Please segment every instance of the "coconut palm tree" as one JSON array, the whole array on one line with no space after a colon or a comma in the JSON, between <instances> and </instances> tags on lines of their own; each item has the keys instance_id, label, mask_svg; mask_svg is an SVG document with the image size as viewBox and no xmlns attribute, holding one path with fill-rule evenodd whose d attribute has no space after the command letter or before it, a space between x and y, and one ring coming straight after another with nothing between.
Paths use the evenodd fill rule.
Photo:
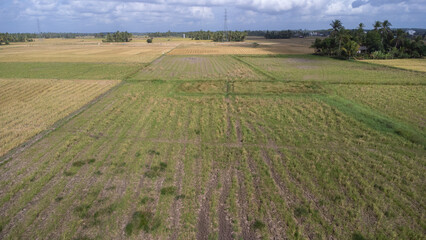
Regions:
<instances>
[{"instance_id":1,"label":"coconut palm tree","mask_svg":"<svg viewBox=\"0 0 426 240\"><path fill-rule=\"evenodd\" d=\"M344 29L342 22L339 20L337 19L333 21L332 22L330 25L332 27L332 31L331 34L334 38L338 40L339 44L338 49L338 55L342 54L341 53L342 34L342 32Z\"/></svg>"},{"instance_id":2,"label":"coconut palm tree","mask_svg":"<svg viewBox=\"0 0 426 240\"><path fill-rule=\"evenodd\" d=\"M378 21L376 21L373 25L375 31L376 31L380 28L382 27L382 22Z\"/></svg>"}]
</instances>

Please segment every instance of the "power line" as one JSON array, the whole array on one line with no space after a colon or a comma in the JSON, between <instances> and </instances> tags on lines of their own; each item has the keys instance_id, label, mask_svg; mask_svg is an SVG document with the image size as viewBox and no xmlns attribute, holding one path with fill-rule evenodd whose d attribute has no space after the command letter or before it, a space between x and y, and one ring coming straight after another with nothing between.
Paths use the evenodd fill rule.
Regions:
<instances>
[{"instance_id":1,"label":"power line","mask_svg":"<svg viewBox=\"0 0 426 240\"><path fill-rule=\"evenodd\" d=\"M227 23L228 19L227 14L227 10L225 7L225 11L224 24L224 33L225 41L229 41L228 30L228 25Z\"/></svg>"}]
</instances>

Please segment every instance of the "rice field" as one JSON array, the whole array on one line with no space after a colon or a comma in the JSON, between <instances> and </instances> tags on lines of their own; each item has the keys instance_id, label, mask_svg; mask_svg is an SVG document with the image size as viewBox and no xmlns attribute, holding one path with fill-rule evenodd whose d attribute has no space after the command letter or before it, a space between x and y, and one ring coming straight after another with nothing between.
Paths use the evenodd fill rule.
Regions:
<instances>
[{"instance_id":1,"label":"rice field","mask_svg":"<svg viewBox=\"0 0 426 240\"><path fill-rule=\"evenodd\" d=\"M253 37L247 37L248 41L241 43L218 43L206 42L196 43L186 42L180 45L167 54L170 55L263 55L286 54L312 54L314 49L310 48L315 38L293 39L268 39Z\"/></svg>"},{"instance_id":2,"label":"rice field","mask_svg":"<svg viewBox=\"0 0 426 240\"><path fill-rule=\"evenodd\" d=\"M93 41L87 41L83 42L76 40L66 40L63 42L49 42L45 44L42 42L29 43L25 45L19 44L11 45L11 47L2 48L0 56L0 62L12 62L16 63L27 62L34 62L41 63L45 62L66 63L148 63L171 50L179 44L177 43L159 43L155 44L139 43L102 43L101 40Z\"/></svg>"},{"instance_id":3,"label":"rice field","mask_svg":"<svg viewBox=\"0 0 426 240\"><path fill-rule=\"evenodd\" d=\"M109 89L118 84L118 81L105 81L67 80L59 81L55 80L23 79L0 79L0 157L7 152L41 131L45 130L57 121L67 116Z\"/></svg>"},{"instance_id":4,"label":"rice field","mask_svg":"<svg viewBox=\"0 0 426 240\"><path fill-rule=\"evenodd\" d=\"M10 78L0 80L0 121L7 131L17 124L34 129L42 124L52 131L20 152L0 160L0 239L423 239L426 233L424 173L426 169L425 95L426 77L424 73L353 61L343 61L308 55L229 55L223 54L163 55L149 63L68 63L20 62L13 72L12 62L0 63L0 74ZM22 65L29 64L28 78L20 80ZM109 74L122 81L84 80L84 76L107 80ZM54 75L54 80L33 79ZM128 70L111 70L117 64ZM67 116L58 126L51 124ZM95 97L96 101L80 108ZM108 66L104 69L95 67L102 64ZM79 114L69 115L76 108ZM18 138L11 137L7 144Z\"/></svg>"},{"instance_id":5,"label":"rice field","mask_svg":"<svg viewBox=\"0 0 426 240\"><path fill-rule=\"evenodd\" d=\"M365 62L382 65L398 68L423 72L426 72L426 59L422 58L423 59L398 59L378 60L363 60L360 62Z\"/></svg>"},{"instance_id":6,"label":"rice field","mask_svg":"<svg viewBox=\"0 0 426 240\"><path fill-rule=\"evenodd\" d=\"M337 94L348 99L355 101L401 121L409 123L419 128L422 132L426 133L426 85L410 86L398 85L394 86L372 85L336 85L335 88Z\"/></svg>"},{"instance_id":7,"label":"rice field","mask_svg":"<svg viewBox=\"0 0 426 240\"><path fill-rule=\"evenodd\" d=\"M253 80L266 79L265 76L254 71L245 64L240 62L229 56L165 56L158 59L132 77L133 80L238 80Z\"/></svg>"},{"instance_id":8,"label":"rice field","mask_svg":"<svg viewBox=\"0 0 426 240\"><path fill-rule=\"evenodd\" d=\"M274 79L282 81L297 81L314 82L331 83L356 84L425 84L426 77L424 73L392 69L376 65L351 61L338 60L329 58L325 58L317 56L301 55L285 55L281 56L270 57L260 56L241 56L237 58L246 63L255 69Z\"/></svg>"}]
</instances>

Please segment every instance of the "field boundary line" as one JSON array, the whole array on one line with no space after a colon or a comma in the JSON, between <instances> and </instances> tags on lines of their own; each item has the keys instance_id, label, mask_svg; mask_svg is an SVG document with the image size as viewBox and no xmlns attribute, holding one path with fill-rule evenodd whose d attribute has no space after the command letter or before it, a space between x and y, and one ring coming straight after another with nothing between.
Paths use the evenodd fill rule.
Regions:
<instances>
[{"instance_id":1,"label":"field boundary line","mask_svg":"<svg viewBox=\"0 0 426 240\"><path fill-rule=\"evenodd\" d=\"M277 79L277 78L270 74L262 70L247 62L243 60L238 56L234 55L231 55L231 57L240 62L244 64L254 71L255 72L260 74L266 77L270 80L276 81Z\"/></svg>"},{"instance_id":2,"label":"field boundary line","mask_svg":"<svg viewBox=\"0 0 426 240\"><path fill-rule=\"evenodd\" d=\"M119 87L125 83L121 79L119 83L103 93L93 99L75 111L63 118L58 120L46 129L38 133L23 143L14 148L10 150L2 156L0 156L0 166L9 161L13 158L26 150L42 139L49 134L65 124L75 117L82 113L90 107L108 95Z\"/></svg>"},{"instance_id":3,"label":"field boundary line","mask_svg":"<svg viewBox=\"0 0 426 240\"><path fill-rule=\"evenodd\" d=\"M397 120L387 115L376 110L366 106L350 100L337 96L333 95L329 96L319 96L319 100L330 106L335 108L343 114L347 115L354 120L363 124L370 128L383 133L387 133L396 135L401 137L412 143L420 145L426 150L426 141L425 134L416 127L403 121Z\"/></svg>"}]
</instances>

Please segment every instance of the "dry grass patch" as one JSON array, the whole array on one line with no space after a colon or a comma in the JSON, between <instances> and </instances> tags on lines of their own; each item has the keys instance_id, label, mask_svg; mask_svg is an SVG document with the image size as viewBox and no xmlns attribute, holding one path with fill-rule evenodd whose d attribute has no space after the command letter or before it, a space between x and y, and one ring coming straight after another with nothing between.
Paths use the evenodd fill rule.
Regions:
<instances>
[{"instance_id":1,"label":"dry grass patch","mask_svg":"<svg viewBox=\"0 0 426 240\"><path fill-rule=\"evenodd\" d=\"M423 59L400 59L380 60L362 60L362 62L365 62L377 64L394 67L410 70L420 71L422 72L426 72L426 59L422 58Z\"/></svg>"},{"instance_id":2,"label":"dry grass patch","mask_svg":"<svg viewBox=\"0 0 426 240\"><path fill-rule=\"evenodd\" d=\"M245 64L240 62L229 56L167 56L159 60L154 62L132 78L138 80L226 80L230 79L235 80L261 80L267 77L257 73L251 69Z\"/></svg>"},{"instance_id":3,"label":"dry grass patch","mask_svg":"<svg viewBox=\"0 0 426 240\"><path fill-rule=\"evenodd\" d=\"M86 62L109 63L147 63L168 52L180 43L159 43L155 44L139 43L127 43L123 44L111 43L101 43L100 41L80 42L63 41L58 40L57 42L51 41L47 43L33 43L16 45L6 48L2 48L0 55L0 62Z\"/></svg>"},{"instance_id":4,"label":"dry grass patch","mask_svg":"<svg viewBox=\"0 0 426 240\"><path fill-rule=\"evenodd\" d=\"M0 156L23 142L34 135L46 129L55 122L60 119L75 111L94 98L117 84L119 81L64 80L60 81L52 80L16 79L12 80L8 79L0 79Z\"/></svg>"}]
</instances>

